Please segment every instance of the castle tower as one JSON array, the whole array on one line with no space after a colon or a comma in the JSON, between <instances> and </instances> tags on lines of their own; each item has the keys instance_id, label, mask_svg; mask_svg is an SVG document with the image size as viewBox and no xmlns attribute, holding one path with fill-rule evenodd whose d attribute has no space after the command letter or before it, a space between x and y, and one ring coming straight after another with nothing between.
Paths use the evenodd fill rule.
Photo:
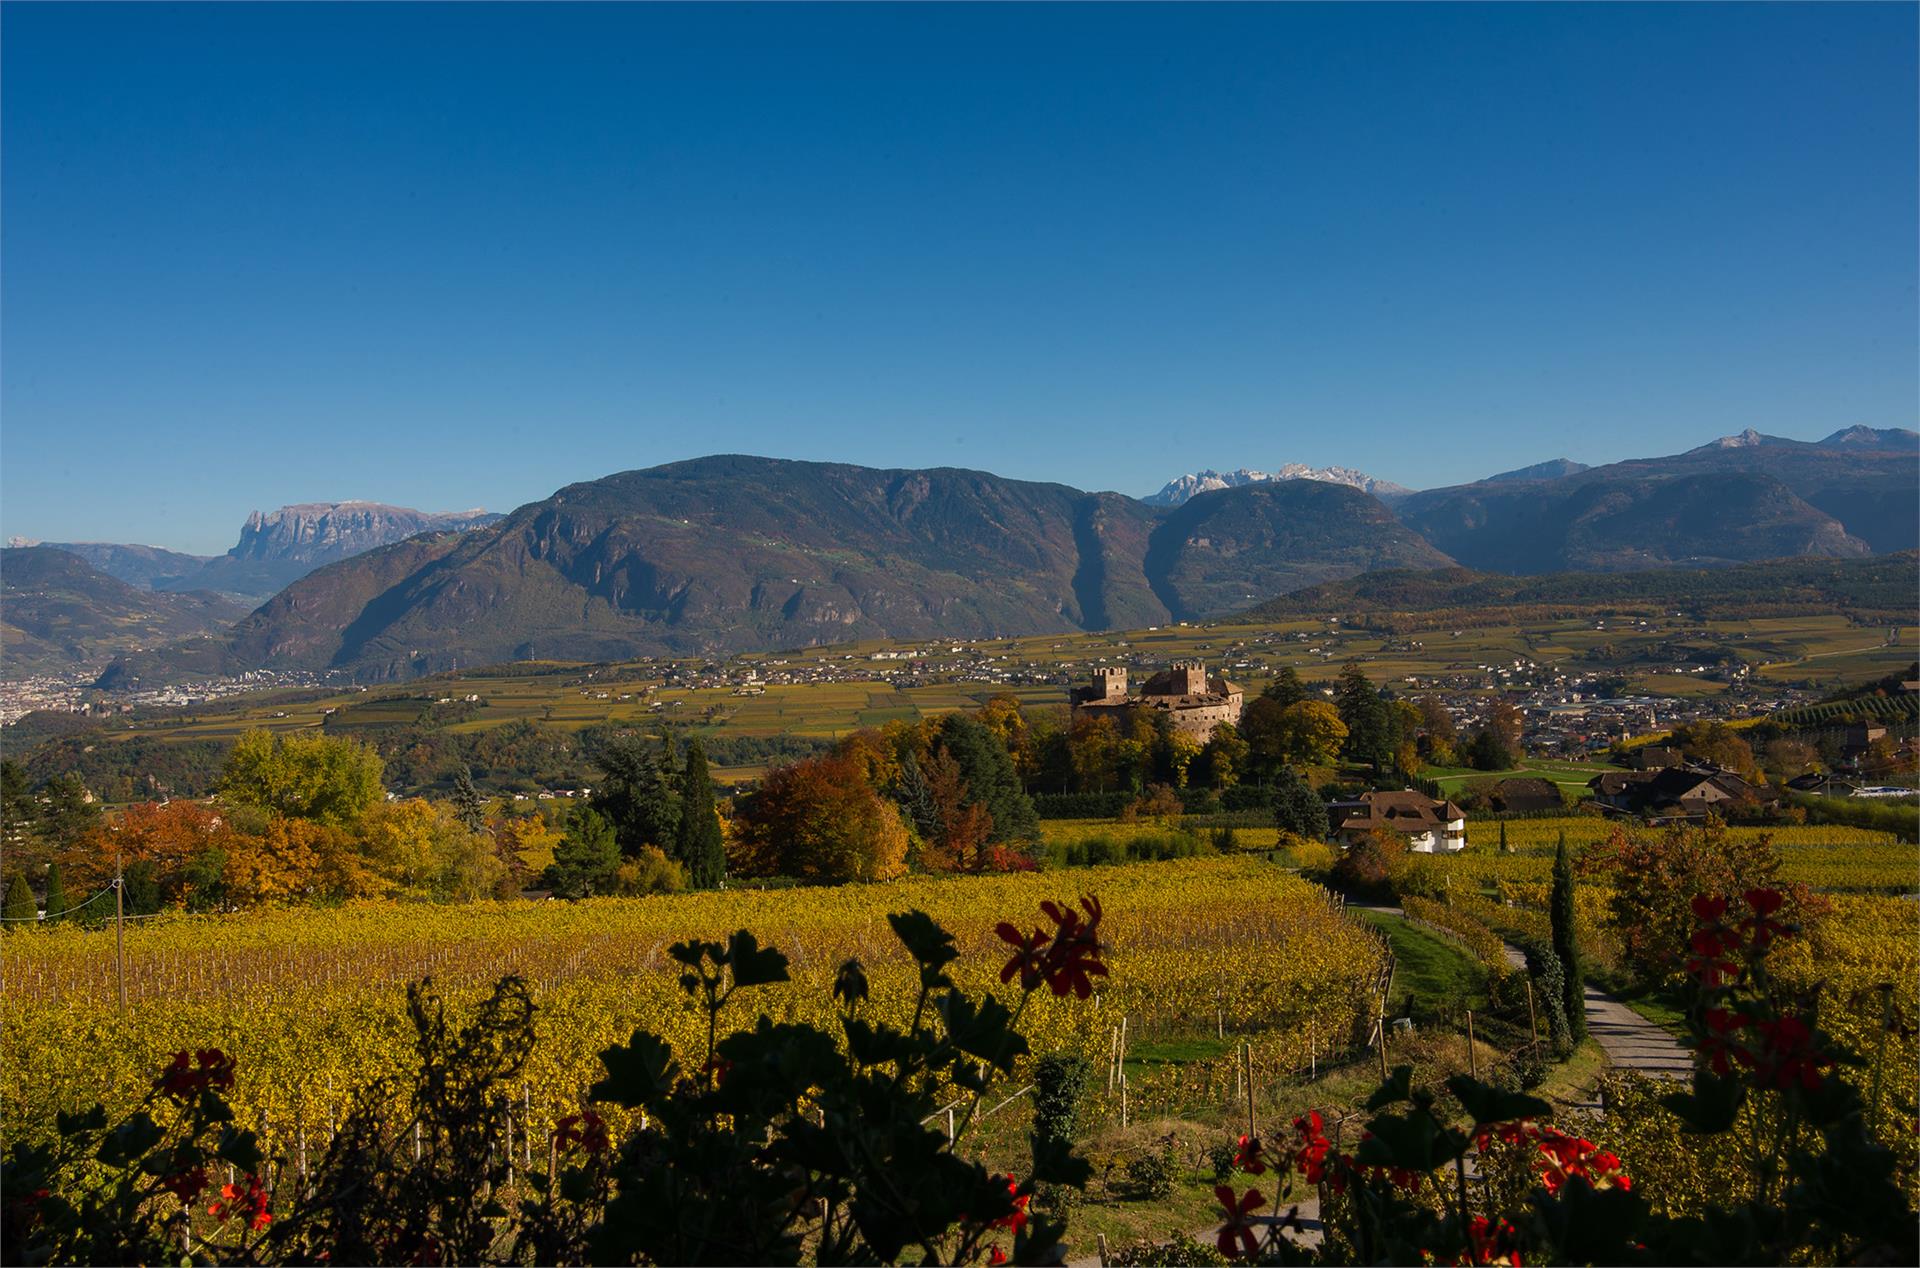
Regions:
<instances>
[{"instance_id":1,"label":"castle tower","mask_svg":"<svg viewBox=\"0 0 1920 1268\"><path fill-rule=\"evenodd\" d=\"M1202 695L1207 693L1209 689L1204 665L1196 661L1176 662L1172 668L1177 694L1188 695Z\"/></svg>"},{"instance_id":2,"label":"castle tower","mask_svg":"<svg viewBox=\"0 0 1920 1268\"><path fill-rule=\"evenodd\" d=\"M1128 670L1124 667L1096 667L1092 673L1095 699L1112 700L1125 698L1128 690Z\"/></svg>"}]
</instances>

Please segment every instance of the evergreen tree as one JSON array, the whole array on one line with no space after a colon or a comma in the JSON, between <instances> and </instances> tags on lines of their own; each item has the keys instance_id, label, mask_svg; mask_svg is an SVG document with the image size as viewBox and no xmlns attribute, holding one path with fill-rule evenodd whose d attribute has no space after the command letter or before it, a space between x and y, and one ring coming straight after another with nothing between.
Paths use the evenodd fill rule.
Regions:
<instances>
[{"instance_id":1,"label":"evergreen tree","mask_svg":"<svg viewBox=\"0 0 1920 1268\"><path fill-rule=\"evenodd\" d=\"M676 848L680 817L679 795L675 789L670 750L664 744L658 752L641 737L624 735L608 743L594 760L604 774L592 797L592 806L611 822L622 853L632 858L649 845L670 853Z\"/></svg>"},{"instance_id":2,"label":"evergreen tree","mask_svg":"<svg viewBox=\"0 0 1920 1268\"><path fill-rule=\"evenodd\" d=\"M1310 698L1307 689L1291 666L1283 666L1274 679L1262 692L1260 698L1272 701L1282 709Z\"/></svg>"},{"instance_id":3,"label":"evergreen tree","mask_svg":"<svg viewBox=\"0 0 1920 1268\"><path fill-rule=\"evenodd\" d=\"M1576 1043L1586 1035L1583 973L1578 950L1575 928L1574 880L1565 834L1563 830L1559 835L1552 875L1550 910L1553 950L1562 971L1565 1008L1570 1039Z\"/></svg>"},{"instance_id":4,"label":"evergreen tree","mask_svg":"<svg viewBox=\"0 0 1920 1268\"><path fill-rule=\"evenodd\" d=\"M38 909L30 886L24 875L16 871L11 877L0 912L13 928L26 928L38 915Z\"/></svg>"},{"instance_id":5,"label":"evergreen tree","mask_svg":"<svg viewBox=\"0 0 1920 1268\"><path fill-rule=\"evenodd\" d=\"M1336 707L1348 730L1344 751L1349 760L1366 762L1378 773L1392 760L1395 747L1393 720L1390 710L1357 662L1349 661L1343 667L1336 696Z\"/></svg>"},{"instance_id":6,"label":"evergreen tree","mask_svg":"<svg viewBox=\"0 0 1920 1268\"><path fill-rule=\"evenodd\" d=\"M22 847L34 827L37 816L28 778L23 768L15 760L0 761L0 848L16 850Z\"/></svg>"},{"instance_id":7,"label":"evergreen tree","mask_svg":"<svg viewBox=\"0 0 1920 1268\"><path fill-rule=\"evenodd\" d=\"M143 859L128 865L124 871L124 891L123 900L128 915L147 915L157 913L163 904L156 865L151 861Z\"/></svg>"},{"instance_id":8,"label":"evergreen tree","mask_svg":"<svg viewBox=\"0 0 1920 1268\"><path fill-rule=\"evenodd\" d=\"M71 904L65 892L61 868L57 862L49 863L46 881L45 911L48 921L61 919L59 913L64 913Z\"/></svg>"},{"instance_id":9,"label":"evergreen tree","mask_svg":"<svg viewBox=\"0 0 1920 1268\"><path fill-rule=\"evenodd\" d=\"M1305 780L1291 770L1282 770L1275 781L1273 800L1276 825L1282 830L1316 841L1324 840L1330 829L1326 806Z\"/></svg>"},{"instance_id":10,"label":"evergreen tree","mask_svg":"<svg viewBox=\"0 0 1920 1268\"><path fill-rule=\"evenodd\" d=\"M1494 771L1513 769L1517 762L1517 756L1498 729L1488 725L1483 725L1475 730L1464 752L1468 764L1477 770Z\"/></svg>"},{"instance_id":11,"label":"evergreen tree","mask_svg":"<svg viewBox=\"0 0 1920 1268\"><path fill-rule=\"evenodd\" d=\"M474 783L469 766L463 765L455 777L452 801L456 817L469 831L479 832L486 826L486 809L485 800Z\"/></svg>"},{"instance_id":12,"label":"evergreen tree","mask_svg":"<svg viewBox=\"0 0 1920 1268\"><path fill-rule=\"evenodd\" d=\"M892 792L903 819L925 841L933 841L938 838L941 828L937 805L926 775L915 754L909 750L902 759L900 772Z\"/></svg>"},{"instance_id":13,"label":"evergreen tree","mask_svg":"<svg viewBox=\"0 0 1920 1268\"><path fill-rule=\"evenodd\" d=\"M704 748L695 738L687 744L685 763L679 781L680 818L678 827L676 857L686 868L693 888L710 889L719 887L725 876L726 860L721 828L714 803L714 792Z\"/></svg>"},{"instance_id":14,"label":"evergreen tree","mask_svg":"<svg viewBox=\"0 0 1920 1268\"><path fill-rule=\"evenodd\" d=\"M1546 1021L1549 1040L1556 1049L1563 1049L1571 1045L1566 1007L1565 979L1557 955L1549 948L1530 942L1524 947L1529 971L1536 984L1535 1006Z\"/></svg>"},{"instance_id":15,"label":"evergreen tree","mask_svg":"<svg viewBox=\"0 0 1920 1268\"><path fill-rule=\"evenodd\" d=\"M1498 848L1500 853L1507 854L1512 852L1508 840L1506 820L1500 820L1499 825L1499 839Z\"/></svg>"},{"instance_id":16,"label":"evergreen tree","mask_svg":"<svg viewBox=\"0 0 1920 1268\"><path fill-rule=\"evenodd\" d=\"M555 847L553 861L542 876L545 883L561 897L573 899L611 892L616 870L621 860L621 851L614 827L607 817L591 807L577 805L570 811L563 840Z\"/></svg>"},{"instance_id":17,"label":"evergreen tree","mask_svg":"<svg viewBox=\"0 0 1920 1268\"><path fill-rule=\"evenodd\" d=\"M1010 754L998 736L977 720L957 712L944 716L933 740L936 749L949 755L956 763L968 791L967 803L982 805L992 819L991 842L1030 841L1038 838L1038 817L1031 801L1019 783Z\"/></svg>"},{"instance_id":18,"label":"evergreen tree","mask_svg":"<svg viewBox=\"0 0 1920 1268\"><path fill-rule=\"evenodd\" d=\"M99 821L101 811L97 802L91 801L85 785L77 774L69 772L48 781L41 789L42 803L39 815L39 824L54 845L65 848L78 844Z\"/></svg>"}]
</instances>

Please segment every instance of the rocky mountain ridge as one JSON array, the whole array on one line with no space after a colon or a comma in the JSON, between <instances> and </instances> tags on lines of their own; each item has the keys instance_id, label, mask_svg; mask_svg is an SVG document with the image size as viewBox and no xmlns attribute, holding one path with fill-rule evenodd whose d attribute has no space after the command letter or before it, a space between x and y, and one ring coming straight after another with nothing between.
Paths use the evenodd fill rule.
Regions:
<instances>
[{"instance_id":1,"label":"rocky mountain ridge","mask_svg":"<svg viewBox=\"0 0 1920 1268\"><path fill-rule=\"evenodd\" d=\"M8 546L43 546L72 554L119 581L152 590L179 593L203 591L225 594L248 604L258 604L318 567L423 533L467 530L497 521L502 516L482 510L436 513L373 502L345 501L288 505L271 512L251 511L235 544L224 556L198 556L147 546L95 542L41 543L13 537Z\"/></svg>"},{"instance_id":2,"label":"rocky mountain ridge","mask_svg":"<svg viewBox=\"0 0 1920 1268\"><path fill-rule=\"evenodd\" d=\"M1225 473L1209 469L1176 477L1158 491L1141 500L1150 506L1178 507L1199 493L1274 481L1307 480L1343 485L1388 501L1413 491L1400 485L1377 479L1357 469L1341 466L1315 468L1302 463L1285 463L1271 472L1242 467Z\"/></svg>"}]
</instances>

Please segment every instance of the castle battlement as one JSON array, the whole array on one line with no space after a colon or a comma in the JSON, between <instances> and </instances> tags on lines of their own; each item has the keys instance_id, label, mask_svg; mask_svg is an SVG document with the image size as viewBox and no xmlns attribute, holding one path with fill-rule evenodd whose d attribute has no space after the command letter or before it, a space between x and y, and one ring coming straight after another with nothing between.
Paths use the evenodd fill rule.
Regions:
<instances>
[{"instance_id":1,"label":"castle battlement","mask_svg":"<svg viewBox=\"0 0 1920 1268\"><path fill-rule=\"evenodd\" d=\"M1123 667L1095 667L1090 686L1072 692L1072 709L1076 720L1083 716L1109 716L1121 721L1139 710L1155 710L1168 714L1176 731L1206 742L1220 724L1237 725L1242 714L1243 690L1223 677L1209 677L1202 661L1181 661L1147 679L1137 692L1129 690L1128 671Z\"/></svg>"}]
</instances>

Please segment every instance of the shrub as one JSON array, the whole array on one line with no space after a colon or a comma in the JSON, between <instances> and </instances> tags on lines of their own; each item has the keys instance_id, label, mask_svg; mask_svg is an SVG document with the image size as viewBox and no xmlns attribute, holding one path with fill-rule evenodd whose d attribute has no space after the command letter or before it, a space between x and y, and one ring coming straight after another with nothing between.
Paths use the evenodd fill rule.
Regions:
<instances>
[{"instance_id":1,"label":"shrub","mask_svg":"<svg viewBox=\"0 0 1920 1268\"><path fill-rule=\"evenodd\" d=\"M1124 1168L1126 1197L1136 1200L1158 1200L1170 1196L1174 1189L1177 1167L1170 1149L1164 1146L1156 1150L1136 1155L1127 1161Z\"/></svg>"},{"instance_id":2,"label":"shrub","mask_svg":"<svg viewBox=\"0 0 1920 1268\"><path fill-rule=\"evenodd\" d=\"M1111 1262L1121 1268L1205 1268L1232 1262L1213 1246L1200 1242L1184 1231L1172 1230L1166 1242L1144 1240L1133 1242L1116 1253Z\"/></svg>"},{"instance_id":3,"label":"shrub","mask_svg":"<svg viewBox=\"0 0 1920 1268\"><path fill-rule=\"evenodd\" d=\"M1076 1133L1081 1101L1090 1067L1083 1057L1051 1053L1036 1061L1033 1070L1034 1137L1049 1148L1069 1149Z\"/></svg>"},{"instance_id":4,"label":"shrub","mask_svg":"<svg viewBox=\"0 0 1920 1268\"><path fill-rule=\"evenodd\" d=\"M688 869L678 861L668 858L664 851L654 846L643 846L634 857L619 864L614 871L613 892L625 896L678 893L688 886Z\"/></svg>"}]
</instances>

